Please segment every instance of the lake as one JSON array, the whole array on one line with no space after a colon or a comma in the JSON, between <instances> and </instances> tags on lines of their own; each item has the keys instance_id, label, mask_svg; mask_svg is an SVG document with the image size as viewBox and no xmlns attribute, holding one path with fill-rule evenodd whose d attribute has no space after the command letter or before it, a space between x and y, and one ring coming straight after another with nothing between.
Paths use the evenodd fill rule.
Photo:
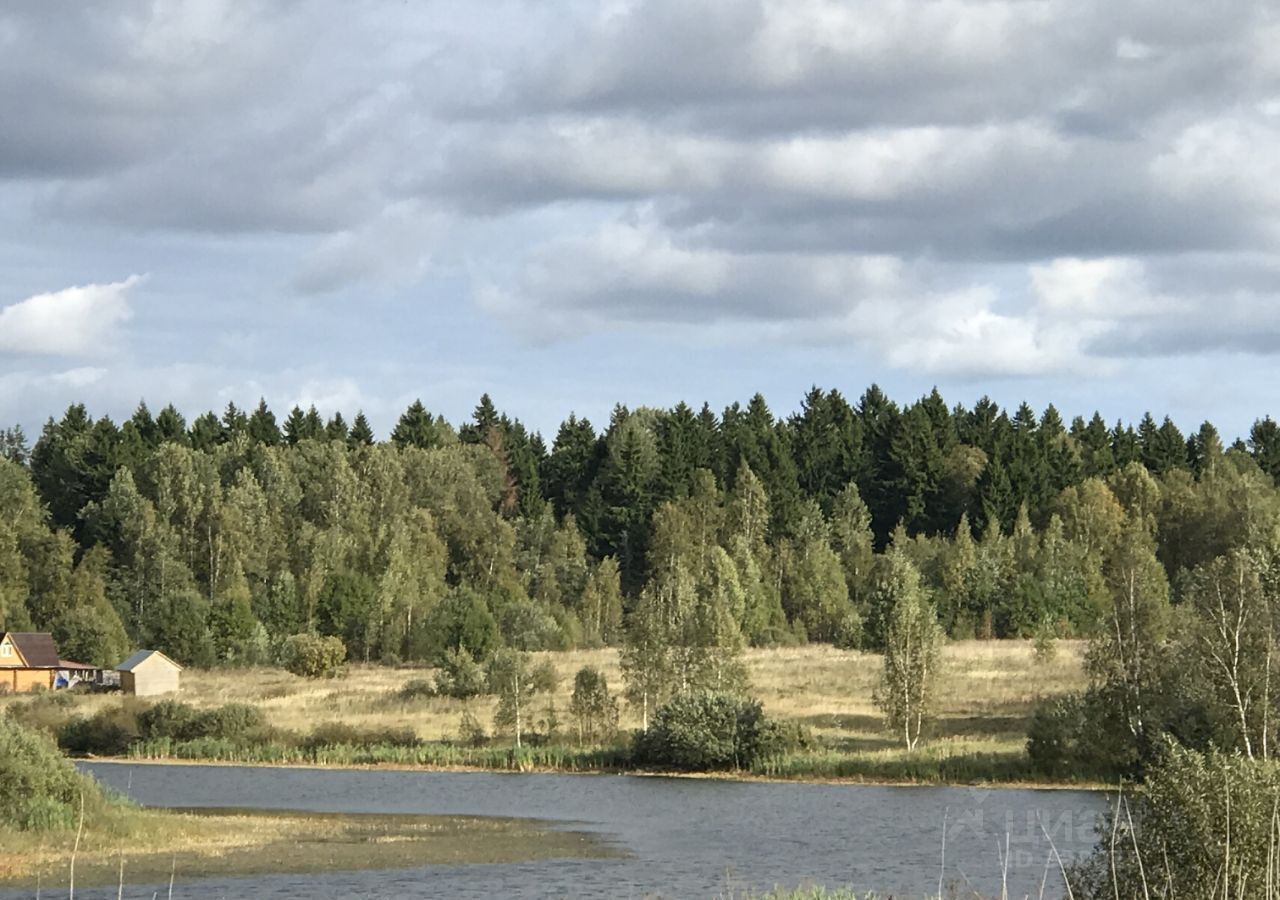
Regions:
<instances>
[{"instance_id":1,"label":"lake","mask_svg":"<svg viewBox=\"0 0 1280 900\"><path fill-rule=\"evenodd\" d=\"M744 890L814 883L915 896L937 891L946 821L946 880L965 890L1000 896L1001 859L1007 846L1010 896L1038 895L1051 850L1042 830L1046 828L1065 860L1090 850L1095 839L1094 827L1107 802L1103 795L1085 791L768 783L613 775L498 774L176 765L86 764L96 777L147 805L377 813L459 814L533 818L575 830L592 832L626 854L618 859L554 860L523 864L433 867L407 870L203 880L183 883L175 895L184 900L240 897L330 900L341 898L504 897L713 898ZM1048 898L1062 895L1055 863L1050 862ZM84 898L115 897L115 889L77 892ZM152 897L153 887L129 889L126 895Z\"/></svg>"}]
</instances>

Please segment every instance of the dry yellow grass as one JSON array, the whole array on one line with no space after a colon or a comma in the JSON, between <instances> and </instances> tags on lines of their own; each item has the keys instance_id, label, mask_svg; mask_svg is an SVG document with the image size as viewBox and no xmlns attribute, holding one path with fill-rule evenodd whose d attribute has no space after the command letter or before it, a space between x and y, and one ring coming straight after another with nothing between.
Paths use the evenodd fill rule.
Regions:
<instances>
[{"instance_id":1,"label":"dry yellow grass","mask_svg":"<svg viewBox=\"0 0 1280 900\"><path fill-rule=\"evenodd\" d=\"M473 817L342 815L251 812L186 813L122 809L112 814L111 820L85 831L76 858L76 885L116 884L123 859L125 881L158 882L175 875L182 879L210 876L411 867L430 864L505 863L556 857L610 856L613 851L584 834L545 828L530 820ZM76 834L73 830L47 835L0 831L0 884L66 888Z\"/></svg>"},{"instance_id":2,"label":"dry yellow grass","mask_svg":"<svg viewBox=\"0 0 1280 900\"><path fill-rule=\"evenodd\" d=\"M397 694L409 680L434 677L432 670L352 666L335 679L307 680L273 668L184 672L182 700L205 708L238 701L261 707L271 725L305 734L320 723L337 721L362 729L408 728L427 741L457 738L466 703L438 696L404 701ZM1025 742L1027 721L1039 700L1083 688L1083 642L1059 641L1053 660L1037 661L1029 641L963 641L947 644L943 654L945 668L939 685L937 721L929 737L929 753L942 756L1020 752ZM872 694L882 668L880 655L816 645L803 647L749 650L745 656L753 691L770 715L804 724L831 750L878 760L903 756L895 735L886 734ZM569 727L568 709L574 674L587 664L602 669L615 693L623 687L616 649L538 654L555 665L561 681L553 700L564 729ZM85 714L121 701L109 694L78 698L77 711ZM488 728L495 700L482 697L469 703L470 711ZM622 727L639 728L638 714L622 704ZM539 718L546 702L539 700L534 711Z\"/></svg>"},{"instance_id":3,"label":"dry yellow grass","mask_svg":"<svg viewBox=\"0 0 1280 900\"><path fill-rule=\"evenodd\" d=\"M464 703L442 697L403 702L395 696L408 679L430 677L432 672L355 666L336 679L312 681L276 669L220 670L187 674L182 699L197 705L212 706L234 701L260 705L274 726L306 732L319 722L338 721L367 728L406 727L427 741L456 737ZM1004 746L1025 740L1026 721L1038 700L1083 687L1082 643L1062 641L1053 660L1038 664L1029 641L967 641L950 643L944 650L945 669L939 687L936 739L991 740ZM825 740L850 750L894 746L871 699L882 667L881 656L817 645L793 648L752 650L745 654L753 691L770 715L802 722ZM553 662L561 678L554 702L562 720L566 722L574 674L588 664L602 670L615 692L623 687L616 649L540 654ZM490 721L494 700L472 701L471 709L483 723ZM639 728L638 714L622 705L622 726Z\"/></svg>"}]
</instances>

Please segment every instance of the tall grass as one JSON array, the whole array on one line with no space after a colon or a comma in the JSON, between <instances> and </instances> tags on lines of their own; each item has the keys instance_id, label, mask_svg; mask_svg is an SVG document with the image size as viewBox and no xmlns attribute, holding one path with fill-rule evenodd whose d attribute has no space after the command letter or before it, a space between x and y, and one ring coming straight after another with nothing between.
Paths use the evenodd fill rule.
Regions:
<instances>
[{"instance_id":1,"label":"tall grass","mask_svg":"<svg viewBox=\"0 0 1280 900\"><path fill-rule=\"evenodd\" d=\"M359 766L386 765L447 768L473 768L506 771L552 770L566 772L619 771L629 767L629 753L623 748L579 748L560 745L513 747L470 747L452 744L432 743L410 746L390 744L355 745L343 744L312 747L273 743L249 745L218 739L177 741L165 738L135 743L129 750L128 758L142 760L162 760L171 759L256 764Z\"/></svg>"}]
</instances>

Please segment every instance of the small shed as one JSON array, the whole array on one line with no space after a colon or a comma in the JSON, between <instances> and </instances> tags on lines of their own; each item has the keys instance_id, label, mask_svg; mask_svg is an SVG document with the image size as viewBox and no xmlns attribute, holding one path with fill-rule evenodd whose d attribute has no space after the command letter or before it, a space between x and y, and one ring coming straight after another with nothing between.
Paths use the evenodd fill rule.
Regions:
<instances>
[{"instance_id":1,"label":"small shed","mask_svg":"<svg viewBox=\"0 0 1280 900\"><path fill-rule=\"evenodd\" d=\"M120 674L120 686L123 693L139 696L151 696L180 691L180 673L183 667L159 651L140 650L118 666L117 670Z\"/></svg>"}]
</instances>

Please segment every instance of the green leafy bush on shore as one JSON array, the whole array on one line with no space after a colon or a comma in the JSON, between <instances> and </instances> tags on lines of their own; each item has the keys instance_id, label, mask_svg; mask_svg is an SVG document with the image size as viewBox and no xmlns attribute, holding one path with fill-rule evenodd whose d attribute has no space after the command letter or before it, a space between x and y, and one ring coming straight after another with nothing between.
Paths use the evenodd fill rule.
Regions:
<instances>
[{"instance_id":1,"label":"green leafy bush on shore","mask_svg":"<svg viewBox=\"0 0 1280 900\"><path fill-rule=\"evenodd\" d=\"M87 809L95 811L106 805L106 797L94 781L76 770L73 764L63 756L49 736L0 716L0 810L5 811L0 826L25 831L56 830L75 826L82 801Z\"/></svg>"},{"instance_id":2,"label":"green leafy bush on shore","mask_svg":"<svg viewBox=\"0 0 1280 900\"><path fill-rule=\"evenodd\" d=\"M692 771L733 770L749 769L761 759L781 753L786 747L783 734L776 724L765 717L760 702L728 694L709 692L694 692L677 696L658 709L648 730L637 734L633 751L634 761L646 765Z\"/></svg>"}]
</instances>

